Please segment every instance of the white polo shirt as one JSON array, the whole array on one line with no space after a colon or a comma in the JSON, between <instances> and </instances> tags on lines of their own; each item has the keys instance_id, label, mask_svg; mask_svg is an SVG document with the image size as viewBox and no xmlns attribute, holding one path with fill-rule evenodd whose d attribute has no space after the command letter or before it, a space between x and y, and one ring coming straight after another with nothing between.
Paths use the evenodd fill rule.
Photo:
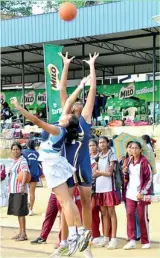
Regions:
<instances>
[{"instance_id":1,"label":"white polo shirt","mask_svg":"<svg viewBox=\"0 0 160 258\"><path fill-rule=\"evenodd\" d=\"M102 193L111 192L112 190L112 178L111 176L109 177L101 176L96 179L96 193ZM109 169L109 165L110 167L108 156L110 157L110 162L115 161L117 161L117 159L114 153L110 150L106 153L108 154L103 155L101 152L99 156L98 166L98 170L103 172L107 172ZM115 186L114 187L115 189Z\"/></svg>"},{"instance_id":2,"label":"white polo shirt","mask_svg":"<svg viewBox=\"0 0 160 258\"><path fill-rule=\"evenodd\" d=\"M135 164L135 166L132 162L129 166L129 181L127 186L126 197L127 198L135 201L139 201L137 199L137 196L140 190L140 165L141 167L140 163Z\"/></svg>"}]
</instances>

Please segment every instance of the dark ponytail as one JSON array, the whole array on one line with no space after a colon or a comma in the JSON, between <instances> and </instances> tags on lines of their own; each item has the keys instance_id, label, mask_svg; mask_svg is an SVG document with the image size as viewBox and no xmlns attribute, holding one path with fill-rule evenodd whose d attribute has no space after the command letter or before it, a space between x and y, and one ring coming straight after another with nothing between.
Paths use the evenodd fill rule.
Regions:
<instances>
[{"instance_id":1,"label":"dark ponytail","mask_svg":"<svg viewBox=\"0 0 160 258\"><path fill-rule=\"evenodd\" d=\"M67 128L65 129L67 129L67 133L65 138L65 142L71 144L73 140L77 140L78 139L78 135L79 119L74 115L72 115L72 117Z\"/></svg>"},{"instance_id":2,"label":"dark ponytail","mask_svg":"<svg viewBox=\"0 0 160 258\"><path fill-rule=\"evenodd\" d=\"M143 135L142 138L146 143L146 144L150 144L152 148L152 149L154 153L153 143L152 145L151 139L149 135Z\"/></svg>"},{"instance_id":3,"label":"dark ponytail","mask_svg":"<svg viewBox=\"0 0 160 258\"><path fill-rule=\"evenodd\" d=\"M35 150L35 141L32 139L30 139L27 143L27 145L28 149Z\"/></svg>"}]
</instances>

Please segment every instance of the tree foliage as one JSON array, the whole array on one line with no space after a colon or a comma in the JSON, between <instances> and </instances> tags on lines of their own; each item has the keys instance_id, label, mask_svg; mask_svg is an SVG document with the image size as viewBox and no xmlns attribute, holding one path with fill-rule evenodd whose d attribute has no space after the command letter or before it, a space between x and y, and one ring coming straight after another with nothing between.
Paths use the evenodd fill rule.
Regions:
<instances>
[{"instance_id":1,"label":"tree foliage","mask_svg":"<svg viewBox=\"0 0 160 258\"><path fill-rule=\"evenodd\" d=\"M39 6L43 8L44 12L48 12L57 11L60 5L61 4L65 2L71 2L75 4L77 8L94 5L96 4L100 4L108 2L108 3L117 1L118 0L113 0L95 1L91 1L67 0L54 0L56 1L50 0L42 1L28 0L24 1L18 0L9 0L5 1L1 1L1 13L4 14L8 15L12 17L21 16L28 16L32 15L32 9L34 5Z\"/></svg>"},{"instance_id":2,"label":"tree foliage","mask_svg":"<svg viewBox=\"0 0 160 258\"><path fill-rule=\"evenodd\" d=\"M1 12L2 14L6 14L12 16L12 17L19 16L28 16L32 15L32 7L35 3L37 1L30 1L32 0L26 1L18 1L10 0L8 1L1 1Z\"/></svg>"},{"instance_id":3,"label":"tree foliage","mask_svg":"<svg viewBox=\"0 0 160 258\"><path fill-rule=\"evenodd\" d=\"M88 1L82 0L84 1L74 0L57 0L55 1L49 0L46 1L45 9L48 11L52 10L52 8L58 9L60 5L61 4L65 2L70 2L75 4L77 8L89 6L96 5L96 4L109 3L118 1L120 0L109 0L99 1L101 0L93 1Z\"/></svg>"}]
</instances>

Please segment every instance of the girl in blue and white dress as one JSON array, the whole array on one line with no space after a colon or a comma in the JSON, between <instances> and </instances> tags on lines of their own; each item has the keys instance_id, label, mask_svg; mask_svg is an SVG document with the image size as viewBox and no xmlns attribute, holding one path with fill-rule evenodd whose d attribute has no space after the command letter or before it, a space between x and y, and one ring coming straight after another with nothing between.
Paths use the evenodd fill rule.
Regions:
<instances>
[{"instance_id":1,"label":"girl in blue and white dress","mask_svg":"<svg viewBox=\"0 0 160 258\"><path fill-rule=\"evenodd\" d=\"M84 237L79 238L75 227L82 228L82 225L79 212L77 207L70 194L66 182L73 174L75 172L75 168L69 164L66 158L61 156L61 151L65 140L71 143L78 138L78 133L79 121L76 116L71 114L67 114L76 98L78 97L79 89L84 87L89 78L88 77L83 79L78 87L67 100L61 116L57 125L52 125L42 121L38 118L26 110L20 105L15 97L11 99L11 103L29 120L40 127L46 131L42 133L43 143L42 141L40 148L40 155L39 160L43 162L43 169L47 183L48 187L52 189L58 200L64 212L69 232L68 240L69 248L69 256L73 255L76 251L81 241L81 247L83 250L82 245L87 249L87 239L85 239L86 234L84 230Z\"/></svg>"}]
</instances>

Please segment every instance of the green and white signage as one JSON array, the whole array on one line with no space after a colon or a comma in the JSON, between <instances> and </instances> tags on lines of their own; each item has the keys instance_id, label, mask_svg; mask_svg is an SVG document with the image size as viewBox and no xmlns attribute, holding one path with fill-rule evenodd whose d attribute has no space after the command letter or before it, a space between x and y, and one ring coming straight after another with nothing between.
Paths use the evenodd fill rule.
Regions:
<instances>
[{"instance_id":1,"label":"green and white signage","mask_svg":"<svg viewBox=\"0 0 160 258\"><path fill-rule=\"evenodd\" d=\"M60 94L59 89L60 81L62 70L62 60L60 56L57 54L62 51L63 47L61 46L52 45L44 44L44 60L45 74L45 78L47 97L48 117L48 122L51 123L58 121L60 115L62 111L60 99Z\"/></svg>"}]
</instances>

